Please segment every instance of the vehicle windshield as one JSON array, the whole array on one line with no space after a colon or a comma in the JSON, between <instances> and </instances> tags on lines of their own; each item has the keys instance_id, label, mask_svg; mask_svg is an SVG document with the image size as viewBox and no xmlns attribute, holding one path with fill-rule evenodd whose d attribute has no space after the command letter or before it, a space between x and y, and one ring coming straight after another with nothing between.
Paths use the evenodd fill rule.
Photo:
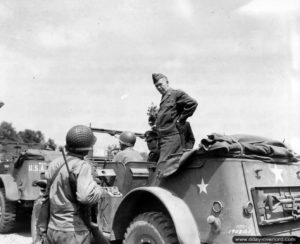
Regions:
<instances>
[{"instance_id":1,"label":"vehicle windshield","mask_svg":"<svg viewBox=\"0 0 300 244\"><path fill-rule=\"evenodd\" d=\"M97 138L97 140L93 148L93 156L96 157L108 157L108 151L115 148L119 148L119 146L118 135L113 136L111 135L106 133L102 133L94 132L94 133ZM148 153L146 142L142 139L138 137L136 137L136 143L134 147L134 149L141 153L142 155Z\"/></svg>"}]
</instances>

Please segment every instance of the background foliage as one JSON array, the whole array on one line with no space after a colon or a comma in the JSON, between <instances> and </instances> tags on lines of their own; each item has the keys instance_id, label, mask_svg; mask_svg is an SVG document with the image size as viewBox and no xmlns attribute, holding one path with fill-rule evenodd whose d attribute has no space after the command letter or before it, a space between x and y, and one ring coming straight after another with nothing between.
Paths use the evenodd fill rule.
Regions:
<instances>
[{"instance_id":1,"label":"background foliage","mask_svg":"<svg viewBox=\"0 0 300 244\"><path fill-rule=\"evenodd\" d=\"M26 129L23 131L18 131L13 127L12 123L11 123L4 121L0 123L0 140L3 141L7 141L23 143L30 143L39 144L43 145L45 149L49 149L54 150L58 147L57 146L53 139L49 138L46 142L44 134L39 130L36 131L31 129Z\"/></svg>"}]
</instances>

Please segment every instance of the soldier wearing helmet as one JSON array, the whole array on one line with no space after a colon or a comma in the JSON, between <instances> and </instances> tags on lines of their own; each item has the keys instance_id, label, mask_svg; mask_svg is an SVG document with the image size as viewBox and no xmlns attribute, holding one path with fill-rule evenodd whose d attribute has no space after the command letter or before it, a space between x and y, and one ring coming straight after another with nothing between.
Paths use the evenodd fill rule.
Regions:
<instances>
[{"instance_id":1,"label":"soldier wearing helmet","mask_svg":"<svg viewBox=\"0 0 300 244\"><path fill-rule=\"evenodd\" d=\"M139 152L138 152L132 148L134 147L136 141L136 137L134 133L129 131L123 131L119 137L119 141L120 149L121 151L117 153L113 159L113 162L121 162L125 164L126 163L132 161L143 161L143 159Z\"/></svg>"},{"instance_id":2,"label":"soldier wearing helmet","mask_svg":"<svg viewBox=\"0 0 300 244\"><path fill-rule=\"evenodd\" d=\"M70 170L76 176L77 182L76 194L73 193L69 182L69 174L66 166L63 157L58 158L50 163L45 175L47 180L52 183L49 193L50 205L50 220L48 226L46 243L56 244L65 243L73 243L90 244L90 231L84 223L80 216L79 209L79 204L83 204L92 205L97 203L100 199L103 193L102 189L94 180L92 176L92 169L90 164L84 159L95 142L95 136L89 127L82 125L71 127L66 136L66 145L65 147L67 151L66 159Z\"/></svg>"}]
</instances>

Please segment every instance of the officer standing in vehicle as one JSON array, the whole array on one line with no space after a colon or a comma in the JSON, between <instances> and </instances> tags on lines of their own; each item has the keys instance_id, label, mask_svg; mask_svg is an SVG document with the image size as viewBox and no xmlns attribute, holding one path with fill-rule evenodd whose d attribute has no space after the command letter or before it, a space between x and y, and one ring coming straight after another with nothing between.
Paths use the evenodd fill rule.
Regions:
<instances>
[{"instance_id":1,"label":"officer standing in vehicle","mask_svg":"<svg viewBox=\"0 0 300 244\"><path fill-rule=\"evenodd\" d=\"M121 133L119 137L119 141L120 149L121 151L117 153L113 159L113 162L120 162L125 164L126 163L132 161L144 161L140 153L133 148L135 144L136 140L136 137L134 133L129 131L125 131Z\"/></svg>"},{"instance_id":2,"label":"officer standing in vehicle","mask_svg":"<svg viewBox=\"0 0 300 244\"><path fill-rule=\"evenodd\" d=\"M90 164L84 160L84 158L92 148L92 147L95 142L95 138L90 128L82 125L71 127L66 136L66 149L67 151L66 160L69 166L70 171L74 173L77 178L77 183L76 194L73 193L69 182L69 173L65 165L61 167L65 162L63 157L58 158L50 163L45 175L48 182L52 181L52 183L49 194L50 204L50 220L48 226L46 243L53 244L62 244L71 243L90 244L90 232L80 215L79 204L83 204L92 205L98 202L104 192L100 186L96 184L92 176L92 172Z\"/></svg>"},{"instance_id":3,"label":"officer standing in vehicle","mask_svg":"<svg viewBox=\"0 0 300 244\"><path fill-rule=\"evenodd\" d=\"M149 162L158 162L159 156L158 141L158 137L157 132L153 130L148 130L150 131L146 131L145 134L144 134L147 145L148 148L150 152L149 152L147 160Z\"/></svg>"},{"instance_id":4,"label":"officer standing in vehicle","mask_svg":"<svg viewBox=\"0 0 300 244\"><path fill-rule=\"evenodd\" d=\"M162 96L157 116L156 124L156 128L158 132L158 136L159 140L158 143L160 151L160 156L158 162L162 162L171 154L182 152L183 146L182 148L181 137L179 133L180 127L184 126L185 123L188 117L192 116L197 107L197 101L181 90L177 90L170 88L168 79L165 75L158 73L153 73L152 77L154 84L157 89Z\"/></svg>"}]
</instances>

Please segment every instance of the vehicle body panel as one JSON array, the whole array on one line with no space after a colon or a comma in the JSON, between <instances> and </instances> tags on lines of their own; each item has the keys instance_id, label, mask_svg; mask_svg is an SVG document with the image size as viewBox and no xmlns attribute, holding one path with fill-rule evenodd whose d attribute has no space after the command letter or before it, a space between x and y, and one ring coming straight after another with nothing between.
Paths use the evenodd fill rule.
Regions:
<instances>
[{"instance_id":1,"label":"vehicle body panel","mask_svg":"<svg viewBox=\"0 0 300 244\"><path fill-rule=\"evenodd\" d=\"M201 158L193 157L187 167L177 174L161 180L160 186L173 192L182 199L189 207L197 223L202 242L226 243L225 240L231 243L232 236L236 234L251 235L255 235L255 229L253 225L253 217L247 218L243 217L243 205L250 200L246 188L241 165L241 161L237 159L217 158ZM221 231L216 233L212 227L211 224L207 223L207 218L211 215L221 219ZM220 215L212 212L213 202L219 201L224 207Z\"/></svg>"},{"instance_id":2,"label":"vehicle body panel","mask_svg":"<svg viewBox=\"0 0 300 244\"><path fill-rule=\"evenodd\" d=\"M12 174L18 186L18 189L20 193L20 200L24 200L26 201L30 200L34 200L39 196L39 192L40 192L38 188L32 186L32 182L36 180L40 179L40 174L45 171L47 167L48 162L47 164L45 161L39 160L32 160L28 159L30 160L24 160L23 164L22 165L18 170L13 170Z\"/></svg>"},{"instance_id":3,"label":"vehicle body panel","mask_svg":"<svg viewBox=\"0 0 300 244\"><path fill-rule=\"evenodd\" d=\"M243 166L245 173L245 178L248 190L248 194L251 195L252 199L255 198L255 194L259 191L259 193L264 195L264 199L260 202L263 206L264 215L268 215L268 219L275 221L289 216L289 211L284 211L279 207L271 212L267 203L266 203L268 195L282 198L286 201L294 197L294 203L290 201L293 206L295 211L291 217L295 220L277 222L263 225L257 223L261 221L255 221L255 226L259 235L274 235L278 234L285 235L291 235L300 236L300 221L296 220L300 213L299 212L300 205L299 201L300 193L300 183L299 172L300 168L299 164L270 164L259 162L255 164L250 164L244 161ZM264 219L258 212L258 208L255 207L257 219ZM256 203L259 199L253 202Z\"/></svg>"},{"instance_id":4,"label":"vehicle body panel","mask_svg":"<svg viewBox=\"0 0 300 244\"><path fill-rule=\"evenodd\" d=\"M144 181L135 181L139 177L133 177L134 172L138 175L146 171L132 170L132 168L148 168L150 173L151 165L143 164L139 162L116 167L117 163L106 165L106 168L115 168L116 180L121 172L118 168L123 167L120 179L125 183L116 181L122 190L124 198L118 196L118 200L112 196L105 204L111 208L106 207L106 214L102 205L102 210L111 227L105 229L100 226L104 232L111 235L112 240L121 238L130 222L140 213L147 211L163 211L171 217L180 240L185 243L184 237L185 228L180 226L182 221L193 225L193 221L197 227L194 235L201 238L202 243L232 243L233 236L258 235L299 235L298 229L300 225L300 221L291 221L258 227L256 208L249 214L245 214L244 209L248 203L257 204L253 191L263 190L267 193L266 187L272 188L273 193L279 187L283 189L292 188L293 195L300 193L298 186L300 180L297 173L300 168L298 163L288 164L267 163L257 159L232 158L224 157L210 157L194 155L189 160L184 167L173 175L158 180L155 186L148 185L154 180L146 180L146 174L144 174ZM213 206L216 202L221 204L222 208L220 212L214 211ZM189 211L180 211L176 206L175 202L180 203L181 208ZM183 221L182 218L187 218L188 212L192 215L190 220ZM210 222L211 217L216 220L216 225ZM155 171L160 172L160 164ZM132 185L132 180L137 183ZM279 171L280 173L273 173Z\"/></svg>"},{"instance_id":5,"label":"vehicle body panel","mask_svg":"<svg viewBox=\"0 0 300 244\"><path fill-rule=\"evenodd\" d=\"M40 179L40 174L46 170L47 166L52 160L60 155L60 153L56 151L44 150L39 149L37 145L31 149L32 144L19 143L15 143L11 142L9 143L3 144L3 152L1 154L0 180L1 179L4 187L7 199L11 201L29 201L33 202L35 200L39 197L40 192L38 188L32 186L32 182L36 180Z\"/></svg>"},{"instance_id":6,"label":"vehicle body panel","mask_svg":"<svg viewBox=\"0 0 300 244\"><path fill-rule=\"evenodd\" d=\"M203 158L195 156L191 159L187 167L174 175L161 180L159 186L173 192L179 197L184 200L189 207L197 223L202 242L225 243L232 243L232 236L241 235L271 235L288 234L299 235L300 221L294 221L266 226L258 227L255 212L249 216L246 216L243 211L245 204L254 200L250 189L257 187L281 187L285 188L291 186L296 187L295 192L299 192L298 186L300 182L297 173L300 168L298 164L276 164L266 163L259 160L228 158ZM221 228L220 233L214 233L207 219L211 215L220 218ZM217 214L212 211L213 202L219 201L223 206L221 213ZM257 178L257 169L263 169L260 172L260 178ZM281 172L280 177L273 172Z\"/></svg>"},{"instance_id":7,"label":"vehicle body panel","mask_svg":"<svg viewBox=\"0 0 300 244\"><path fill-rule=\"evenodd\" d=\"M20 194L18 190L17 184L14 179L10 174L0 174L0 185L4 187L5 191L6 198L10 201L16 201L20 199Z\"/></svg>"},{"instance_id":8,"label":"vehicle body panel","mask_svg":"<svg viewBox=\"0 0 300 244\"><path fill-rule=\"evenodd\" d=\"M151 169L152 163L146 162L129 162L125 164L118 162L105 162L102 161L98 162L94 162L99 179L101 183L99 184L108 189L110 194L105 194L101 199L98 205L98 224L103 232L108 233L112 232L112 227L114 215L121 201L123 196L131 190L138 187L143 186L149 185L149 180L151 177L153 171Z\"/></svg>"}]
</instances>

